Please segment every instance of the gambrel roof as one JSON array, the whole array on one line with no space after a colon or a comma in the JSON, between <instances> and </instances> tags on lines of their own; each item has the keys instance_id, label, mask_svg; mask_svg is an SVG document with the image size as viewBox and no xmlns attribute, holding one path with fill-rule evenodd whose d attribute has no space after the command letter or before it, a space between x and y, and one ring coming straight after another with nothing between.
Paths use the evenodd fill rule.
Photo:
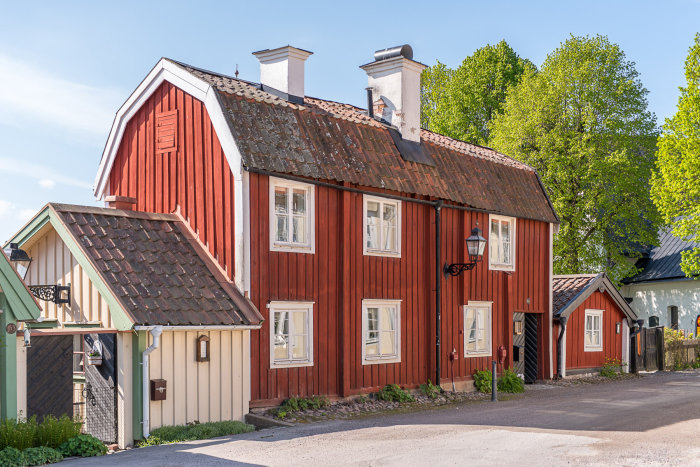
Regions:
<instances>
[{"instance_id":1,"label":"gambrel roof","mask_svg":"<svg viewBox=\"0 0 700 467\"><path fill-rule=\"evenodd\" d=\"M290 102L264 90L261 85L204 70L163 58L118 112L103 155L95 185L95 194L99 197L104 194L109 173L126 124L144 99L166 80L204 102L232 170L256 170L382 189L451 202L489 212L555 223L559 222L536 172L530 167L492 149L459 141L425 130L421 131L421 150L432 164L413 162L402 157L390 126L368 116L364 110L350 105L308 97L300 104Z\"/></svg>"}]
</instances>

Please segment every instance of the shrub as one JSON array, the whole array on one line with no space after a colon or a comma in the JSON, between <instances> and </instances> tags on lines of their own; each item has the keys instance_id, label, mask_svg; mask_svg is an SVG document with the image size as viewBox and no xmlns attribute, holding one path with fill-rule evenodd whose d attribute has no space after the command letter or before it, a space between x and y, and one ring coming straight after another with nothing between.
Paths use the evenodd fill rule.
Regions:
<instances>
[{"instance_id":1,"label":"shrub","mask_svg":"<svg viewBox=\"0 0 700 467\"><path fill-rule=\"evenodd\" d=\"M13 447L6 447L0 451L0 465L10 467L16 467L27 465L24 461L24 457L21 452L17 449Z\"/></svg>"},{"instance_id":2,"label":"shrub","mask_svg":"<svg viewBox=\"0 0 700 467\"><path fill-rule=\"evenodd\" d=\"M317 410L328 406L329 402L327 398L320 396L314 396L306 398L292 397L288 399L277 409L276 416L281 419L286 417L288 413L304 411L308 409L312 409Z\"/></svg>"},{"instance_id":3,"label":"shrub","mask_svg":"<svg viewBox=\"0 0 700 467\"><path fill-rule=\"evenodd\" d=\"M63 455L58 451L49 447L42 446L40 447L29 448L23 451L22 455L26 464L24 465L33 466L39 466L41 465L59 462L63 460Z\"/></svg>"},{"instance_id":4,"label":"shrub","mask_svg":"<svg viewBox=\"0 0 700 467\"><path fill-rule=\"evenodd\" d=\"M423 393L425 395L431 399L437 399L438 395L442 393L442 388L433 384L429 378L427 384L421 384L420 389Z\"/></svg>"},{"instance_id":5,"label":"shrub","mask_svg":"<svg viewBox=\"0 0 700 467\"><path fill-rule=\"evenodd\" d=\"M72 438L60 445L58 451L65 457L70 457L74 456L85 457L101 456L107 453L107 447L98 439L91 435L83 434Z\"/></svg>"},{"instance_id":6,"label":"shrub","mask_svg":"<svg viewBox=\"0 0 700 467\"><path fill-rule=\"evenodd\" d=\"M522 379L515 373L511 369L506 369L500 378L498 378L497 385L498 391L506 393L522 393L524 390L524 384Z\"/></svg>"},{"instance_id":7,"label":"shrub","mask_svg":"<svg viewBox=\"0 0 700 467\"><path fill-rule=\"evenodd\" d=\"M490 370L484 370L482 371L476 371L474 374L474 385L479 392L486 393L492 393L492 374Z\"/></svg>"},{"instance_id":8,"label":"shrub","mask_svg":"<svg viewBox=\"0 0 700 467\"><path fill-rule=\"evenodd\" d=\"M223 436L240 434L254 431L254 426L237 421L221 421L219 422L197 423L190 425L166 426L153 429L148 439L139 443L139 447L193 440L206 439Z\"/></svg>"},{"instance_id":9,"label":"shrub","mask_svg":"<svg viewBox=\"0 0 700 467\"><path fill-rule=\"evenodd\" d=\"M619 359L613 358L606 358L604 363L600 370L600 375L608 378L612 378L621 373L622 364Z\"/></svg>"},{"instance_id":10,"label":"shrub","mask_svg":"<svg viewBox=\"0 0 700 467\"><path fill-rule=\"evenodd\" d=\"M7 447L12 447L22 450L33 447L45 446L50 447L55 449L67 440L80 434L81 423L74 421L64 414L58 419L50 415L45 417L41 423L37 423L35 416L25 420L20 420L8 419L0 421L0 449Z\"/></svg>"},{"instance_id":11,"label":"shrub","mask_svg":"<svg viewBox=\"0 0 700 467\"><path fill-rule=\"evenodd\" d=\"M413 396L405 390L404 390L396 384L389 384L377 392L378 399L385 401L408 402L412 402L415 400Z\"/></svg>"}]
</instances>

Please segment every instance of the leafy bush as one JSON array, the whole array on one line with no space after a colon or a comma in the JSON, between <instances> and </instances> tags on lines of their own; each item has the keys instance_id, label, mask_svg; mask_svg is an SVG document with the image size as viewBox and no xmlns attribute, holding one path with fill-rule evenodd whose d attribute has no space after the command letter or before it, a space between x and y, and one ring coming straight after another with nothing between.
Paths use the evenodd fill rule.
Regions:
<instances>
[{"instance_id":1,"label":"leafy bush","mask_svg":"<svg viewBox=\"0 0 700 467\"><path fill-rule=\"evenodd\" d=\"M425 395L431 399L437 399L438 395L442 393L442 388L433 384L429 378L427 384L421 384L420 389L423 393Z\"/></svg>"},{"instance_id":2,"label":"leafy bush","mask_svg":"<svg viewBox=\"0 0 700 467\"><path fill-rule=\"evenodd\" d=\"M6 447L0 451L0 466L7 467L15 467L36 466L59 462L64 459L61 453L49 447L36 447L28 448L22 451L12 447Z\"/></svg>"},{"instance_id":3,"label":"leafy bush","mask_svg":"<svg viewBox=\"0 0 700 467\"><path fill-rule=\"evenodd\" d=\"M492 374L490 370L484 370L482 371L476 371L474 374L474 385L479 392L486 393L492 393Z\"/></svg>"},{"instance_id":4,"label":"leafy bush","mask_svg":"<svg viewBox=\"0 0 700 467\"><path fill-rule=\"evenodd\" d=\"M197 423L189 425L165 426L154 429L148 439L139 443L139 447L178 442L205 439L251 432L255 430L254 426L237 421L221 421L219 422Z\"/></svg>"},{"instance_id":5,"label":"leafy bush","mask_svg":"<svg viewBox=\"0 0 700 467\"><path fill-rule=\"evenodd\" d=\"M41 465L59 462L63 460L63 455L55 449L45 446L37 447L25 449L22 453L24 460L28 466L39 466Z\"/></svg>"},{"instance_id":6,"label":"leafy bush","mask_svg":"<svg viewBox=\"0 0 700 467\"><path fill-rule=\"evenodd\" d=\"M404 390L396 384L389 384L377 392L378 399L385 401L408 402L412 402L415 400L413 396L405 390Z\"/></svg>"},{"instance_id":7,"label":"leafy bush","mask_svg":"<svg viewBox=\"0 0 700 467\"><path fill-rule=\"evenodd\" d=\"M608 378L612 378L621 373L622 365L619 359L613 358L606 358L604 363L600 370L600 375Z\"/></svg>"},{"instance_id":8,"label":"leafy bush","mask_svg":"<svg viewBox=\"0 0 700 467\"><path fill-rule=\"evenodd\" d=\"M7 447L13 447L17 449L22 450L33 447L45 446L50 447L55 449L67 440L80 434L81 423L75 421L64 415L58 419L50 415L45 417L41 423L37 423L35 416L27 420L21 420L7 419L0 421L0 449Z\"/></svg>"},{"instance_id":9,"label":"leafy bush","mask_svg":"<svg viewBox=\"0 0 700 467\"><path fill-rule=\"evenodd\" d=\"M83 434L72 438L60 445L58 451L65 457L70 457L74 456L85 457L101 456L107 453L107 447L98 439L91 435Z\"/></svg>"},{"instance_id":10,"label":"leafy bush","mask_svg":"<svg viewBox=\"0 0 700 467\"><path fill-rule=\"evenodd\" d=\"M511 369L506 369L500 378L498 378L497 385L498 391L506 393L520 393L524 392L524 384L522 379L515 373Z\"/></svg>"},{"instance_id":11,"label":"leafy bush","mask_svg":"<svg viewBox=\"0 0 700 467\"><path fill-rule=\"evenodd\" d=\"M329 402L327 398L320 396L313 396L306 398L292 397L286 400L277 410L275 414L278 418L283 419L291 412L298 412L310 409L317 410L328 406Z\"/></svg>"}]
</instances>

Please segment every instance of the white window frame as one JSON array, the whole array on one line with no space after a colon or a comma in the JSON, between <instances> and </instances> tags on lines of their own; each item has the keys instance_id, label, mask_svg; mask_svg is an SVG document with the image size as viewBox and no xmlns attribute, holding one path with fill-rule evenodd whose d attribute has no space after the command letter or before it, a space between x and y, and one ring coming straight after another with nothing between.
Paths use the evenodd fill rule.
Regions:
<instances>
[{"instance_id":1,"label":"white window frame","mask_svg":"<svg viewBox=\"0 0 700 467\"><path fill-rule=\"evenodd\" d=\"M515 271L516 257L516 249L517 237L516 232L517 220L513 217L490 214L489 218L487 234L487 247L489 259L489 270L511 271ZM493 220L509 222L511 235L511 263L499 263L495 262L495 258L491 256L491 225ZM499 250L501 244L500 240L501 238L500 229L499 231Z\"/></svg>"},{"instance_id":2,"label":"white window frame","mask_svg":"<svg viewBox=\"0 0 700 467\"><path fill-rule=\"evenodd\" d=\"M364 255L373 256L394 257L401 258L401 245L402 241L401 230L401 218L402 204L400 200L395 200L383 197L368 195L363 195L363 251ZM383 214L383 205L390 204L396 206L396 231L397 239L396 243L397 247L395 251L380 249L369 249L367 246L368 235L367 234L368 219L367 214L367 205L369 201L380 203L380 214ZM382 244L383 229L379 228L380 236L379 243Z\"/></svg>"},{"instance_id":3,"label":"white window frame","mask_svg":"<svg viewBox=\"0 0 700 467\"><path fill-rule=\"evenodd\" d=\"M583 328L584 336L584 352L603 352L603 314L604 310L590 309L585 309ZM590 316L597 316L598 318L600 339L599 340L599 345L592 345L586 344L586 335L588 332L587 325L588 317Z\"/></svg>"},{"instance_id":4,"label":"white window frame","mask_svg":"<svg viewBox=\"0 0 700 467\"><path fill-rule=\"evenodd\" d=\"M268 304L269 314L270 354L270 368L310 367L314 365L313 358L313 339L314 335L313 322L313 314L314 302L286 301L273 301ZM274 313L279 311L306 311L307 315L307 331L308 333L306 341L307 345L307 359L296 359L275 360L275 351ZM290 319L290 335L293 334L293 323Z\"/></svg>"},{"instance_id":5,"label":"white window frame","mask_svg":"<svg viewBox=\"0 0 700 467\"><path fill-rule=\"evenodd\" d=\"M270 177L269 182L269 219L270 241L270 250L283 252L306 253L312 254L315 253L315 189L314 185L308 184ZM275 211L275 188L282 187L289 189L302 189L306 191L306 223L307 241L304 243L288 242L281 242L276 240L276 233L277 225ZM288 197L288 218L292 219L291 209L292 197ZM291 237L292 227L290 219L288 227L289 234Z\"/></svg>"},{"instance_id":6,"label":"white window frame","mask_svg":"<svg viewBox=\"0 0 700 467\"><path fill-rule=\"evenodd\" d=\"M362 364L366 365L392 363L397 363L401 362L401 300L369 299L364 299L362 302L362 340L361 344L362 352ZM366 356L366 345L368 334L368 309L385 307L390 306L396 307L395 354L390 355Z\"/></svg>"},{"instance_id":7,"label":"white window frame","mask_svg":"<svg viewBox=\"0 0 700 467\"><path fill-rule=\"evenodd\" d=\"M485 357L492 356L493 350L493 302L487 301L470 301L465 305L463 307L463 344L464 356L465 358L478 357ZM467 314L470 309L476 311L487 307L488 323L485 327L488 334L488 351L474 350L467 349L468 331L466 327L467 319Z\"/></svg>"}]
</instances>

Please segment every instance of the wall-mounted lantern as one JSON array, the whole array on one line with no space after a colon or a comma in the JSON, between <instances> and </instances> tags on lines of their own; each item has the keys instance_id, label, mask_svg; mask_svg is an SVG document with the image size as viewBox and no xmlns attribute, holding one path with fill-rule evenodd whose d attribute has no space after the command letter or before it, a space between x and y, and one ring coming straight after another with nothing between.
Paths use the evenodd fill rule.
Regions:
<instances>
[{"instance_id":1,"label":"wall-mounted lantern","mask_svg":"<svg viewBox=\"0 0 700 467\"><path fill-rule=\"evenodd\" d=\"M207 362L210 360L210 356L209 347L210 341L209 337L205 336L206 335L202 335L197 338L197 343L196 362Z\"/></svg>"},{"instance_id":2,"label":"wall-mounted lantern","mask_svg":"<svg viewBox=\"0 0 700 467\"><path fill-rule=\"evenodd\" d=\"M28 286L31 293L39 299L52 302L58 305L65 304L70 304L71 300L71 289L70 284L66 286L54 285L34 285ZM19 248L17 243L10 243L9 247L5 249L5 253L9 256L10 261L22 279L25 280L29 268L32 262L32 258L23 250Z\"/></svg>"},{"instance_id":3,"label":"wall-mounted lantern","mask_svg":"<svg viewBox=\"0 0 700 467\"><path fill-rule=\"evenodd\" d=\"M482 230L477 227L471 230L471 235L466 240L467 249L469 256L469 262L465 263L445 264L443 269L445 276L457 276L465 271L472 270L476 265L478 263L482 261L483 254L487 241L481 234Z\"/></svg>"}]
</instances>

